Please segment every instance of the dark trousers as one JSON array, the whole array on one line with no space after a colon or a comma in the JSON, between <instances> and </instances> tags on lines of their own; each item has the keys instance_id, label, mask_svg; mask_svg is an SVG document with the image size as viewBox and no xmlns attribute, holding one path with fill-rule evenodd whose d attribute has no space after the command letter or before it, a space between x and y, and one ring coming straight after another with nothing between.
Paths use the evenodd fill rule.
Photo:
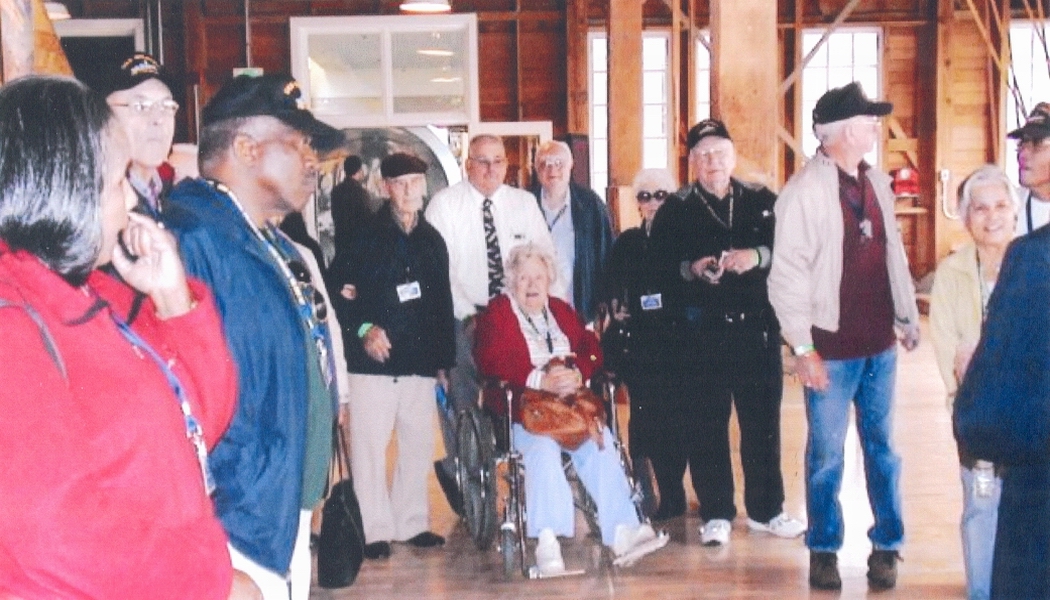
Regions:
<instances>
[{"instance_id":1,"label":"dark trousers","mask_svg":"<svg viewBox=\"0 0 1050 600\"><path fill-rule=\"evenodd\" d=\"M631 415L628 428L630 453L634 462L647 458L651 464L659 492L660 502L657 515L660 519L684 514L687 507L683 478L695 437L695 417L690 414L683 383L687 370L677 365L655 363L644 365L636 365L625 377L630 397Z\"/></svg>"},{"instance_id":2,"label":"dark trousers","mask_svg":"<svg viewBox=\"0 0 1050 600\"><path fill-rule=\"evenodd\" d=\"M698 421L697 435L693 443L691 473L700 504L701 520L722 519L732 520L736 515L728 429L731 408L735 405L741 435L740 450L745 489L745 507L750 518L764 523L781 513L784 496L780 459L780 415L783 381L779 336L761 326L725 323L706 328L697 336L702 358L694 388Z\"/></svg>"}]
</instances>

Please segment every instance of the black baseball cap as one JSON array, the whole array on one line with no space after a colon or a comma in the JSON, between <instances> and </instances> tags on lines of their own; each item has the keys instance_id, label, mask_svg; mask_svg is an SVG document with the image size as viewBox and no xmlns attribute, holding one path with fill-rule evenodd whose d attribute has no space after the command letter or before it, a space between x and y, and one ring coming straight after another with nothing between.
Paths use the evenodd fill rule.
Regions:
<instances>
[{"instance_id":1,"label":"black baseball cap","mask_svg":"<svg viewBox=\"0 0 1050 600\"><path fill-rule=\"evenodd\" d=\"M117 63L106 64L103 68L103 73L95 81L92 87L104 97L118 91L130 89L149 79L157 79L173 92L174 86L161 64L151 55L141 52L136 52Z\"/></svg>"},{"instance_id":2,"label":"black baseball cap","mask_svg":"<svg viewBox=\"0 0 1050 600\"><path fill-rule=\"evenodd\" d=\"M346 141L344 133L318 120L305 108L298 83L288 74L268 74L256 77L243 75L235 77L222 86L201 111L201 126L206 126L229 119L262 116L274 117L311 138L311 144L316 151L324 153L334 150L344 145Z\"/></svg>"},{"instance_id":3,"label":"black baseball cap","mask_svg":"<svg viewBox=\"0 0 1050 600\"><path fill-rule=\"evenodd\" d=\"M845 86L828 90L817 102L812 113L814 124L825 124L863 115L881 117L889 114L893 108L892 103L871 101L867 98L858 82L855 81Z\"/></svg>"},{"instance_id":4,"label":"black baseball cap","mask_svg":"<svg viewBox=\"0 0 1050 600\"><path fill-rule=\"evenodd\" d=\"M1007 134L1007 138L1018 139L1039 140L1050 137L1050 104L1045 102L1041 102L1033 108L1026 121L1023 125Z\"/></svg>"},{"instance_id":5,"label":"black baseball cap","mask_svg":"<svg viewBox=\"0 0 1050 600\"><path fill-rule=\"evenodd\" d=\"M388 179L397 177L408 174L419 174L426 173L428 166L426 162L415 156L404 152L399 152L387 156L383 159L380 166L380 170L382 177Z\"/></svg>"},{"instance_id":6,"label":"black baseball cap","mask_svg":"<svg viewBox=\"0 0 1050 600\"><path fill-rule=\"evenodd\" d=\"M713 136L717 136L728 140L732 140L724 123L716 119L710 118L699 122L691 128L687 134L687 141L686 139L687 150L690 150L705 137Z\"/></svg>"}]
</instances>

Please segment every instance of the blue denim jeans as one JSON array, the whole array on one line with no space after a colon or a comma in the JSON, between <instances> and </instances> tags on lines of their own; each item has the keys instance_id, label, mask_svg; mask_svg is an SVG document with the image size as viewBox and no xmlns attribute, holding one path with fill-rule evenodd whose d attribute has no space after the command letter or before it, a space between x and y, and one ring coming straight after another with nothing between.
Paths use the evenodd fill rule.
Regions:
<instances>
[{"instance_id":1,"label":"blue denim jeans","mask_svg":"<svg viewBox=\"0 0 1050 600\"><path fill-rule=\"evenodd\" d=\"M862 448L869 501L874 517L874 524L867 534L876 550L897 550L903 542L903 527L899 487L900 459L891 446L892 418L896 364L896 346L879 354L856 359L824 361L831 384L826 391L805 390L808 431L806 454L806 480L808 528L805 545L812 551L836 553L842 546L844 530L841 504L838 499L843 473L845 436L849 423L849 408L851 401L855 406L857 429Z\"/></svg>"},{"instance_id":2,"label":"blue denim jeans","mask_svg":"<svg viewBox=\"0 0 1050 600\"><path fill-rule=\"evenodd\" d=\"M960 471L963 490L963 511L961 523L961 530L967 585L967 596L969 600L988 600L990 596L994 551L998 518L998 510L1002 489L1002 479L997 476L994 480L992 494L987 497L979 497L975 495L973 470L960 466Z\"/></svg>"}]
</instances>

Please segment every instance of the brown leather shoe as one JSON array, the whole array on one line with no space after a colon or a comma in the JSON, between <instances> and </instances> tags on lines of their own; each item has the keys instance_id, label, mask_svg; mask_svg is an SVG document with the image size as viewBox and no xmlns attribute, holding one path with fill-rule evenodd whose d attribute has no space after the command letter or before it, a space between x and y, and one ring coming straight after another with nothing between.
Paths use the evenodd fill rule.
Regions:
<instances>
[{"instance_id":1,"label":"brown leather shoe","mask_svg":"<svg viewBox=\"0 0 1050 600\"><path fill-rule=\"evenodd\" d=\"M841 580L837 565L837 555L832 552L810 552L810 569L809 580L810 586L816 589L827 590L839 590L842 586Z\"/></svg>"},{"instance_id":2,"label":"brown leather shoe","mask_svg":"<svg viewBox=\"0 0 1050 600\"><path fill-rule=\"evenodd\" d=\"M868 567L867 578L869 583L869 587L874 590L883 590L895 587L897 575L897 563L900 559L899 553L894 550L876 550L872 551L868 559Z\"/></svg>"}]
</instances>

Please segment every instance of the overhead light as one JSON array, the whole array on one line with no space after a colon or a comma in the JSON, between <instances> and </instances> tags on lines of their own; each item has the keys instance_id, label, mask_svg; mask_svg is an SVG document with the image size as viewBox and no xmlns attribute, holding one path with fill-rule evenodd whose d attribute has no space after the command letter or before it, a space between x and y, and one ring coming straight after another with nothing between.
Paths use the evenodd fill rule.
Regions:
<instances>
[{"instance_id":1,"label":"overhead light","mask_svg":"<svg viewBox=\"0 0 1050 600\"><path fill-rule=\"evenodd\" d=\"M450 57L454 55L454 52L450 50L436 49L418 49L417 53L421 55L435 57Z\"/></svg>"},{"instance_id":2,"label":"overhead light","mask_svg":"<svg viewBox=\"0 0 1050 600\"><path fill-rule=\"evenodd\" d=\"M400 6L400 10L404 12L425 13L442 13L451 11L450 0L403 0Z\"/></svg>"},{"instance_id":3,"label":"overhead light","mask_svg":"<svg viewBox=\"0 0 1050 600\"><path fill-rule=\"evenodd\" d=\"M453 83L457 82L462 81L462 77L455 76L453 77L436 77L429 80L433 83Z\"/></svg>"},{"instance_id":4,"label":"overhead light","mask_svg":"<svg viewBox=\"0 0 1050 600\"><path fill-rule=\"evenodd\" d=\"M61 2L44 2L45 10L48 17L51 21L66 20L71 19L71 15L67 7Z\"/></svg>"}]
</instances>

